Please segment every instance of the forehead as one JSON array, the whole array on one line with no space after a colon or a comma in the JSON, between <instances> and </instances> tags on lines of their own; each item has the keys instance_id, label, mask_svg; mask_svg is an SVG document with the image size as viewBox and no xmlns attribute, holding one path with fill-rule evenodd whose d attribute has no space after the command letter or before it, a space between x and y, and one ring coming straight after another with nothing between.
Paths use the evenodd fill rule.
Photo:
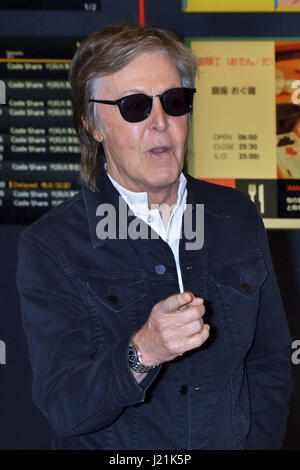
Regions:
<instances>
[{"instance_id":1,"label":"forehead","mask_svg":"<svg viewBox=\"0 0 300 470\"><path fill-rule=\"evenodd\" d=\"M150 93L160 93L166 89L172 87L181 86L181 78L177 66L173 61L166 53L157 51L143 53L136 57L128 64L118 71L103 77L99 79L98 84L99 88L101 87L102 91L113 91L120 93L130 91L144 91Z\"/></svg>"}]
</instances>

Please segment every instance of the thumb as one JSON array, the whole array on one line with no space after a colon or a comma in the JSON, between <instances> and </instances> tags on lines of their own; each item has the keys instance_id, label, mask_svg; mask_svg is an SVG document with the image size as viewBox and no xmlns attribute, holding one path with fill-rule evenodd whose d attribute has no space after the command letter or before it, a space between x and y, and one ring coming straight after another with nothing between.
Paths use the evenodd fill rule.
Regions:
<instances>
[{"instance_id":1,"label":"thumb","mask_svg":"<svg viewBox=\"0 0 300 470\"><path fill-rule=\"evenodd\" d=\"M169 297L163 301L163 311L166 313L170 313L180 309L181 308L193 301L194 295L190 292L182 292L184 293L175 294Z\"/></svg>"}]
</instances>

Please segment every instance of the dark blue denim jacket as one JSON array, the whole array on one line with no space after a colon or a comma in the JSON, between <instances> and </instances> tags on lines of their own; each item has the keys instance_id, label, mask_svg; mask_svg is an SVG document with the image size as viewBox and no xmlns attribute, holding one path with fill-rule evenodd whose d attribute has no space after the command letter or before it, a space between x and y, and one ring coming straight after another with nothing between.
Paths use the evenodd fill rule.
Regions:
<instances>
[{"instance_id":1,"label":"dark blue denim jacket","mask_svg":"<svg viewBox=\"0 0 300 470\"><path fill-rule=\"evenodd\" d=\"M119 196L102 167L98 180L98 193L86 189L51 211L23 231L20 241L17 280L20 293L23 322L28 341L33 373L33 400L52 425L55 432L53 448L70 449L279 449L284 436L291 388L290 365L290 337L270 256L264 227L253 203L238 191L197 180L187 175L188 204L194 209L196 204L205 204L204 228L205 234L203 249L187 250L184 237L180 240L179 252L184 289L204 298L207 312L205 319L211 326L210 338L203 346L155 369L138 385L127 363L127 347L131 335L145 323L154 304L179 290L175 262L171 248L161 239L99 239L96 234L97 208L101 203L113 203L117 209Z\"/></svg>"}]
</instances>

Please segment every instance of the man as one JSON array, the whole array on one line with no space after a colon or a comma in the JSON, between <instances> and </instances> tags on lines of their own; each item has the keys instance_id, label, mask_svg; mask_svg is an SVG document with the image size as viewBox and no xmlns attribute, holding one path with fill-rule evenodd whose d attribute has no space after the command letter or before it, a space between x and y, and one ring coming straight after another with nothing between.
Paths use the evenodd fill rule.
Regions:
<instances>
[{"instance_id":1,"label":"man","mask_svg":"<svg viewBox=\"0 0 300 470\"><path fill-rule=\"evenodd\" d=\"M54 449L280 449L284 434L290 393L290 339L269 252L263 223L251 201L237 191L196 180L183 172L196 66L190 52L172 33L154 28L128 25L123 27L110 27L93 34L82 43L74 58L70 74L73 99L74 123L82 145L82 192L50 212L23 232L20 243L18 278L24 326L27 335L34 376L33 399L55 429ZM200 242L202 229L205 243ZM199 209L204 206L204 218Z\"/></svg>"}]
</instances>

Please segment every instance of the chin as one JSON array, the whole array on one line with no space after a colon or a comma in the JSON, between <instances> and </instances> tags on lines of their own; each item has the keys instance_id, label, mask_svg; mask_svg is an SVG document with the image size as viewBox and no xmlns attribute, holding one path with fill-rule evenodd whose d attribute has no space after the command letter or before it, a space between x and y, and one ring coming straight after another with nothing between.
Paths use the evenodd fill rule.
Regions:
<instances>
[{"instance_id":1,"label":"chin","mask_svg":"<svg viewBox=\"0 0 300 470\"><path fill-rule=\"evenodd\" d=\"M179 177L180 172L176 173L172 171L171 175L169 169L166 173L162 171L157 174L154 174L150 182L149 180L150 185L157 188L161 187L162 188L166 186L174 184L178 179Z\"/></svg>"}]
</instances>

